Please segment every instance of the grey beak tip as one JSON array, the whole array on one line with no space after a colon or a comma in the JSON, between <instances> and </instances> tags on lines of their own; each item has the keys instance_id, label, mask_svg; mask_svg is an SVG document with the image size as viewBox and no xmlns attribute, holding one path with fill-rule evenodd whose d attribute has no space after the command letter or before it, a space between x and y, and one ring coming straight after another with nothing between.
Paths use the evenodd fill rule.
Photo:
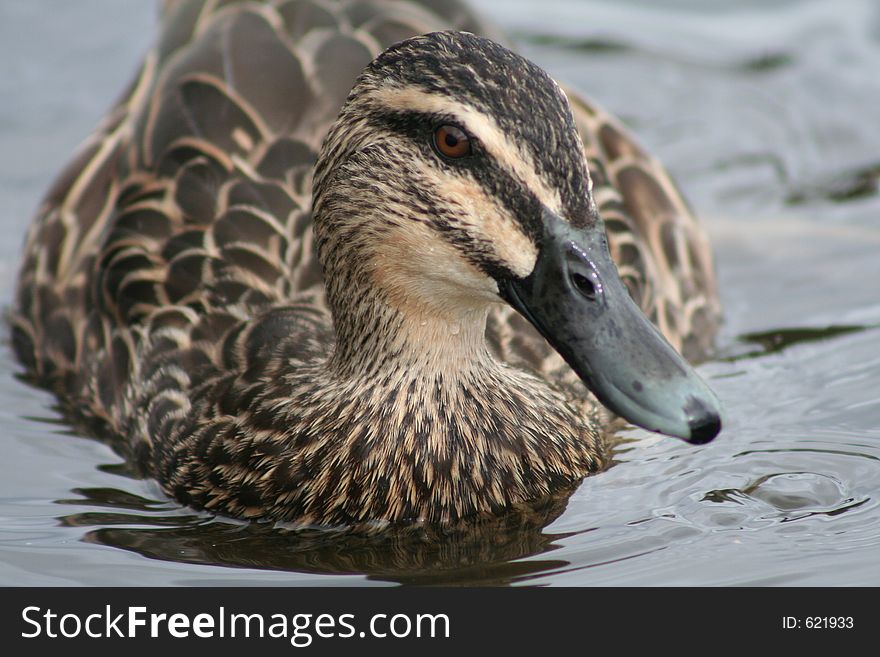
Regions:
<instances>
[{"instance_id":1,"label":"grey beak tip","mask_svg":"<svg viewBox=\"0 0 880 657\"><path fill-rule=\"evenodd\" d=\"M688 442L699 445L705 444L711 441L720 433L722 424L720 415L713 411L701 406L700 410L695 413L691 410L689 421L690 436Z\"/></svg>"}]
</instances>

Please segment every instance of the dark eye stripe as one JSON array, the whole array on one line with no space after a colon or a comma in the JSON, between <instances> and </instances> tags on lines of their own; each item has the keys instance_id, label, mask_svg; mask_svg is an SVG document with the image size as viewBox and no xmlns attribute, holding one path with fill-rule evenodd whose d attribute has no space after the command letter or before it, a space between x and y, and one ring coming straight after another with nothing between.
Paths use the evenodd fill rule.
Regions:
<instances>
[{"instance_id":1,"label":"dark eye stripe","mask_svg":"<svg viewBox=\"0 0 880 657\"><path fill-rule=\"evenodd\" d=\"M439 154L445 157L455 159L465 157L471 154L472 150L469 136L461 129L455 125L447 124L439 125L434 131L433 136L433 143L435 148Z\"/></svg>"}]
</instances>

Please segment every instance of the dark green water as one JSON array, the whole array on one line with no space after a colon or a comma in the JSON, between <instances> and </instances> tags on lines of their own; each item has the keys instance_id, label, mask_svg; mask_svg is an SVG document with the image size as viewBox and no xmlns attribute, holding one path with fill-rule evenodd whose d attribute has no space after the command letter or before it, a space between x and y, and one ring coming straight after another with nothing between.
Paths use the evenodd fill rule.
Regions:
<instances>
[{"instance_id":1,"label":"dark green water","mask_svg":"<svg viewBox=\"0 0 880 657\"><path fill-rule=\"evenodd\" d=\"M584 482L555 521L541 531L503 524L464 536L350 540L219 521L168 502L152 482L130 478L116 454L97 442L77 437L58 419L50 395L19 383L8 348L0 352L0 583L8 585L96 584L378 584L391 582L585 585L880 584L880 199L880 4L872 0L710 1L483 0L476 5L519 39L524 53L627 120L647 146L669 166L713 235L726 318L717 358L700 367L726 405L728 425L715 443L699 448L632 429L617 453L617 466ZM75 3L5 0L0 6L0 289L4 303L10 298L24 230L49 181L124 86L154 34L156 8L139 0L80 0Z\"/></svg>"}]
</instances>

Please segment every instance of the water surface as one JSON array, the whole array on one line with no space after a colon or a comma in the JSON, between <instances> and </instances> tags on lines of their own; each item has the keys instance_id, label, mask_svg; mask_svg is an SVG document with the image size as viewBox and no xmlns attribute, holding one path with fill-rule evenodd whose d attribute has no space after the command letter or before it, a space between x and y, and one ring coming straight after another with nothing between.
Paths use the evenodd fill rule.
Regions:
<instances>
[{"instance_id":1,"label":"water surface","mask_svg":"<svg viewBox=\"0 0 880 657\"><path fill-rule=\"evenodd\" d=\"M700 367L724 402L728 422L722 435L708 446L696 447L633 429L626 432L612 469L586 480L543 530L508 521L465 535L354 539L309 535L211 518L168 501L153 482L135 479L108 446L76 435L60 419L50 395L21 383L8 347L0 349L0 583L11 585L322 584L444 583L554 585L880 585L880 125L880 5L872 0L631 1L544 0L538 13L532 0L482 0L476 5L518 39L522 51L623 118L671 170L713 235L726 319L715 358ZM26 225L52 177L124 86L154 36L156 7L138 0L81 0L75 3L5 0L0 12L0 292L8 305Z\"/></svg>"}]
</instances>

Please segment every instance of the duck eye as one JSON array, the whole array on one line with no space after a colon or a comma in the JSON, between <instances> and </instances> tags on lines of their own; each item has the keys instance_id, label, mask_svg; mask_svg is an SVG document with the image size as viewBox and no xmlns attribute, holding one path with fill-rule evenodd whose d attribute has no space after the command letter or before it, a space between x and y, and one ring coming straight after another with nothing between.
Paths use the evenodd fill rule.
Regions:
<instances>
[{"instance_id":1,"label":"duck eye","mask_svg":"<svg viewBox=\"0 0 880 657\"><path fill-rule=\"evenodd\" d=\"M458 159L467 156L471 154L471 146L470 139L464 131L454 125L444 124L435 129L433 138L436 150L442 155L448 158Z\"/></svg>"}]
</instances>

